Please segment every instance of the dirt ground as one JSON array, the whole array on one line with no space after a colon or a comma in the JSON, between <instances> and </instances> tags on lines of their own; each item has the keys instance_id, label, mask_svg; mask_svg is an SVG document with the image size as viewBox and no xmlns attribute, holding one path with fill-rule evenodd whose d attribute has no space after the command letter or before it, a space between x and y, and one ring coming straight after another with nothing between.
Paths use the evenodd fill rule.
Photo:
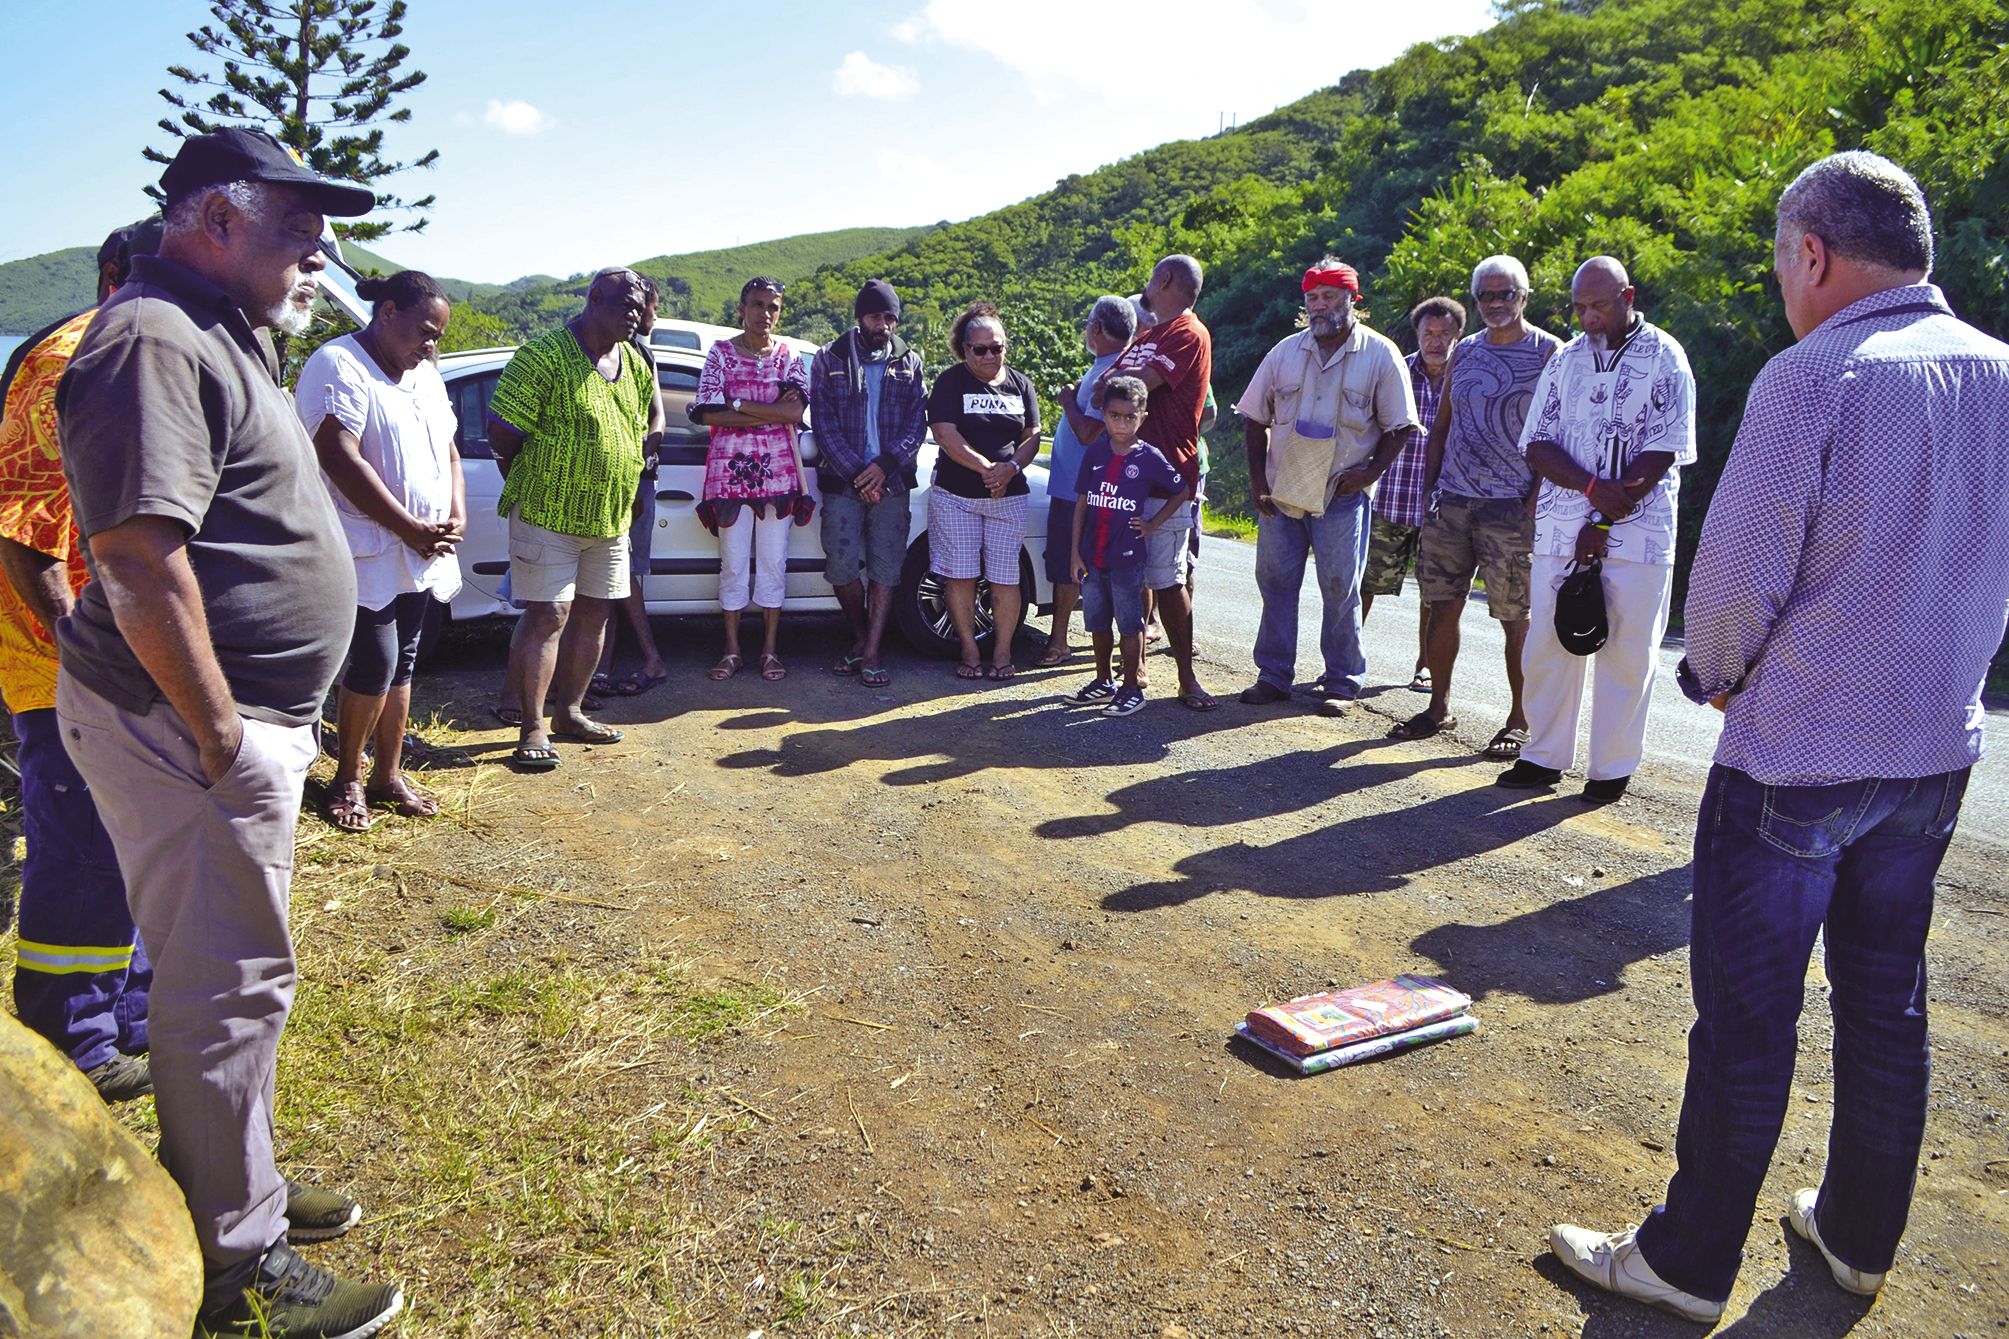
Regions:
<instances>
[{"instance_id":1,"label":"dirt ground","mask_svg":"<svg viewBox=\"0 0 2009 1339\"><path fill-rule=\"evenodd\" d=\"M790 624L788 681L705 682L714 629L698 620L660 623L673 678L602 713L629 735L608 748L565 745L557 773L519 777L498 767L512 737L488 718L503 651L495 634L460 634L421 685L419 716L437 713L432 777L456 813L432 824L380 823L366 855L315 821L304 824L296 920L306 980L281 1064L282 1156L361 1189L374 1212L329 1263L409 1280L415 1305L402 1334L1321 1336L1689 1335L1701 1329L1575 1285L1546 1255L1547 1224L1636 1222L1669 1176L1685 1054L1688 838L1697 794L1648 770L1619 806L1501 792L1469 739L1390 744L1381 734L1414 700L1395 689L1344 721L1233 703L1243 667L1208 667L1223 708L1198 716L1170 701L1171 662L1152 658L1159 698L1125 721L1062 706L1081 664L972 687L902 652L883 691L826 673L837 630L827 619ZM1945 870L1932 948L1936 1085L1912 1224L1889 1284L1873 1306L1842 1293L1781 1218L1788 1193L1819 1178L1832 1085L1819 970L1812 975L1795 1099L1722 1333L1747 1336L1984 1335L2007 1330L2009 1037L1999 865L1962 842ZM1406 970L1438 974L1474 996L1479 1032L1432 1048L1306 1080L1228 1039L1254 1004ZM506 1089L509 1112L433 1147L518 1146L515 1164L441 1172L417 1128L447 1140L457 1105L484 1114ZM663 967L720 989L651 1022ZM516 964L457 1007L453 981L499 970ZM549 1127L556 1155L538 1169L526 1152Z\"/></svg>"}]
</instances>

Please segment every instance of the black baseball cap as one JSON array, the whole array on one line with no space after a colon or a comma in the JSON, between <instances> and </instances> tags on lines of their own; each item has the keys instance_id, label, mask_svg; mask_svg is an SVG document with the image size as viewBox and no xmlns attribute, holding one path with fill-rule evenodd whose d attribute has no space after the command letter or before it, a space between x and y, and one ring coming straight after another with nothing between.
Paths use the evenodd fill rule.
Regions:
<instances>
[{"instance_id":1,"label":"black baseball cap","mask_svg":"<svg viewBox=\"0 0 2009 1339\"><path fill-rule=\"evenodd\" d=\"M266 132L247 128L231 127L187 138L159 180L169 209L202 189L235 181L250 181L285 185L298 189L308 204L323 215L352 218L366 213L375 205L374 192L362 185L328 180L313 173L291 151Z\"/></svg>"}]
</instances>

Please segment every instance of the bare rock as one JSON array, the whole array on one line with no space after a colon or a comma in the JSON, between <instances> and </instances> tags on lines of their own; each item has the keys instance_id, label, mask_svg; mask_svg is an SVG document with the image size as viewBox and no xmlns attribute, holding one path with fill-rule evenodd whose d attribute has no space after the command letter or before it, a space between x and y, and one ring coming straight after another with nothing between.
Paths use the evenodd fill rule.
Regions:
<instances>
[{"instance_id":1,"label":"bare rock","mask_svg":"<svg viewBox=\"0 0 2009 1339\"><path fill-rule=\"evenodd\" d=\"M0 1334L31 1336L103 1335L132 1339L187 1339L201 1295L202 1266L193 1228L179 1188L108 1111L92 1086L64 1056L5 1012L0 1014Z\"/></svg>"}]
</instances>

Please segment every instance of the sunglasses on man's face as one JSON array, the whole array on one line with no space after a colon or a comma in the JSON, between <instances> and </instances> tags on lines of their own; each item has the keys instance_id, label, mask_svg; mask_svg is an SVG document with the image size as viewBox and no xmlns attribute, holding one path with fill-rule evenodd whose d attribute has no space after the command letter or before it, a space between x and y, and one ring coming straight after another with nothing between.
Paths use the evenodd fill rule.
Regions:
<instances>
[{"instance_id":1,"label":"sunglasses on man's face","mask_svg":"<svg viewBox=\"0 0 2009 1339\"><path fill-rule=\"evenodd\" d=\"M1509 302L1519 295L1517 290L1509 289L1507 290L1488 290L1476 293L1475 298L1482 303L1500 303Z\"/></svg>"},{"instance_id":2,"label":"sunglasses on man's face","mask_svg":"<svg viewBox=\"0 0 2009 1339\"><path fill-rule=\"evenodd\" d=\"M969 353L977 358L985 358L995 356L1001 356L1005 353L1007 346L1003 341L996 344L973 344L966 346Z\"/></svg>"}]
</instances>

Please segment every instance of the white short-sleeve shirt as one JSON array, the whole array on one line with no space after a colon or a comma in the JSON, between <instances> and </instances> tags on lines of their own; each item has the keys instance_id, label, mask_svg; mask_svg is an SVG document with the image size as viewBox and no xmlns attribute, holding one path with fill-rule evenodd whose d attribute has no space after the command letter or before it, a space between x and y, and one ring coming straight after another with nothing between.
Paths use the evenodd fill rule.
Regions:
<instances>
[{"instance_id":1,"label":"white short-sleeve shirt","mask_svg":"<svg viewBox=\"0 0 2009 1339\"><path fill-rule=\"evenodd\" d=\"M1666 565L1674 563L1679 468L1696 461L1694 380L1683 349L1671 336L1641 318L1630 338L1613 353L1580 335L1565 344L1543 370L1519 443L1523 456L1534 440L1556 442L1579 464L1605 478L1624 479L1639 455L1671 451L1675 462L1631 515L1611 526L1607 559ZM1586 496L1544 480L1537 502L1534 553L1568 559L1574 555L1577 538L1592 509Z\"/></svg>"},{"instance_id":2,"label":"white short-sleeve shirt","mask_svg":"<svg viewBox=\"0 0 2009 1339\"><path fill-rule=\"evenodd\" d=\"M325 342L306 362L295 390L296 409L310 436L331 416L359 439L361 456L403 506L422 523L446 520L452 503L452 444L457 422L442 378L431 361L423 361L400 381L393 381L350 334ZM354 558L360 608L379 609L401 594L427 590L440 600L450 599L462 585L456 556L423 557L351 504L323 473L324 479Z\"/></svg>"}]
</instances>

